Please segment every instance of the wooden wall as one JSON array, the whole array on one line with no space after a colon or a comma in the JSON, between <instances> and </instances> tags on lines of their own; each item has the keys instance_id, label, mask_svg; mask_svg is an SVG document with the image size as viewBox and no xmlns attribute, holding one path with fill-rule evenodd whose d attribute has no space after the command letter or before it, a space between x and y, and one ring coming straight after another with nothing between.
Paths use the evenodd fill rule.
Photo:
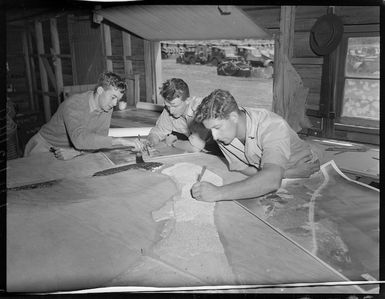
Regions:
<instances>
[{"instance_id":1,"label":"wooden wall","mask_svg":"<svg viewBox=\"0 0 385 299\"><path fill-rule=\"evenodd\" d=\"M7 60L10 71L7 77L7 83L11 86L8 95L17 108L20 140L20 146L22 150L29 139L55 112L62 99L62 86L89 84L95 84L101 71L111 70L124 77L129 74L139 74L140 99L147 101L144 55L144 40L132 34L113 24L108 24L110 35L110 47L111 53L106 54L106 36L103 30L103 24L95 24L92 19L92 14L79 12L75 14L69 12L52 15L39 15L38 17L7 24ZM134 92L128 91L128 105L135 105ZM134 89L134 81L130 86Z\"/></svg>"},{"instance_id":2,"label":"wooden wall","mask_svg":"<svg viewBox=\"0 0 385 299\"><path fill-rule=\"evenodd\" d=\"M61 68L62 86L90 84L96 83L98 76L102 71L107 70L107 60L112 61L112 70L123 77L127 72L140 75L140 93L142 98L146 98L144 55L144 40L112 24L108 24L111 36L111 55L106 58L104 43L105 43L101 25L93 23L90 15L62 14L56 17L48 17L40 16L40 19L31 20L15 25L10 24L7 29L7 59L10 69L9 81L17 92L10 94L13 101L17 103L20 114L32 111L38 111L42 109L42 102L41 98L43 94L49 97L49 101L51 108L51 115L55 112L59 102L57 98L56 90L55 65L60 62ZM53 18L57 25L57 32L59 43L59 53L53 53L53 43L50 23ZM131 65L130 69L125 69L123 38L123 31L130 37L130 54L125 53ZM35 106L28 93L28 77L25 59L27 57L31 75L36 82L32 86L33 95L36 100ZM41 72L39 65L39 56L44 58L44 70L47 76L47 90L43 90ZM41 24L42 34L42 50L38 50L35 23ZM29 49L28 53L24 50L21 36L24 34L28 37Z\"/></svg>"},{"instance_id":3,"label":"wooden wall","mask_svg":"<svg viewBox=\"0 0 385 299\"><path fill-rule=\"evenodd\" d=\"M10 70L7 77L7 89L11 92L7 95L12 98L13 102L23 111L27 111L31 109L31 104L29 100L28 82L26 74L26 67L24 58L23 45L23 40L21 37L23 34L24 26L8 26L7 29L6 43L7 61Z\"/></svg>"},{"instance_id":4,"label":"wooden wall","mask_svg":"<svg viewBox=\"0 0 385 299\"><path fill-rule=\"evenodd\" d=\"M309 87L309 92L306 104L306 112L314 127L314 130L309 130L310 134L318 135L323 135L325 115L322 115L322 109L323 101L321 98L322 78L322 74L324 66L324 58L313 53L310 47L309 40L311 28L319 17L326 14L328 10L328 6L302 6L300 5L295 7L295 14L293 51L292 64L301 77L305 87ZM352 27L362 27L366 25L374 25L379 27L379 22L380 18L379 13L379 6L334 6L334 13L340 17L344 24L345 31ZM274 37L276 41L280 33L280 28L281 6L240 6L252 20L267 29ZM337 130L334 134L326 137L341 137L341 135ZM340 99L333 98L334 102ZM365 140L365 136L361 137Z\"/></svg>"}]
</instances>

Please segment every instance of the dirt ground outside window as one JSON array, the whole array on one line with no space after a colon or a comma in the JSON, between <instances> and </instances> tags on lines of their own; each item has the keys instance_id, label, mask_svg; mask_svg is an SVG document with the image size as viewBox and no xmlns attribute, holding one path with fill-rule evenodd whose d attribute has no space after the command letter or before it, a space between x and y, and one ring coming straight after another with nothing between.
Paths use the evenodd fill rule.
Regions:
<instances>
[{"instance_id":1,"label":"dirt ground outside window","mask_svg":"<svg viewBox=\"0 0 385 299\"><path fill-rule=\"evenodd\" d=\"M210 94L213 90L218 88L228 90L234 97L240 106L262 108L271 110L271 108L273 97L273 79L271 78L267 79L263 78L247 77L223 76L217 75L217 68L214 66L197 64L193 65L176 63L176 58L172 56L167 59L162 59L162 82L170 78L182 78L189 86L191 96L197 96L204 97Z\"/></svg>"}]
</instances>

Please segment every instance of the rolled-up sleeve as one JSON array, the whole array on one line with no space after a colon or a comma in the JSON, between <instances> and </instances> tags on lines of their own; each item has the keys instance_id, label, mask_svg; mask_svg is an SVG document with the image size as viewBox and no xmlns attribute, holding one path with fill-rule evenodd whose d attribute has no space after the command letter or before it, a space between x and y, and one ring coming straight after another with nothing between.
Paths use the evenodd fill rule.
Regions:
<instances>
[{"instance_id":1,"label":"rolled-up sleeve","mask_svg":"<svg viewBox=\"0 0 385 299\"><path fill-rule=\"evenodd\" d=\"M161 141L165 139L168 134L170 134L173 130L173 125L169 115L166 109L164 109L158 119L155 126L151 129L150 134L156 135Z\"/></svg>"},{"instance_id":2,"label":"rolled-up sleeve","mask_svg":"<svg viewBox=\"0 0 385 299\"><path fill-rule=\"evenodd\" d=\"M280 120L276 120L278 121L271 122L268 126L264 128L263 132L261 135L261 144L263 145L261 161L261 167L266 163L275 164L285 169L286 169L288 162L290 158L290 133L289 129L285 123Z\"/></svg>"}]
</instances>

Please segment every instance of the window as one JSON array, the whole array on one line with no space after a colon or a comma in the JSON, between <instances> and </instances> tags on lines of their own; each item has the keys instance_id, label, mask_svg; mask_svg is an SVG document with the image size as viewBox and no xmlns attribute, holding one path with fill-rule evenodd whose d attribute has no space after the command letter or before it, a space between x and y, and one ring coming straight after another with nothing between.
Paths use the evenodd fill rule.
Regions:
<instances>
[{"instance_id":1,"label":"window","mask_svg":"<svg viewBox=\"0 0 385 299\"><path fill-rule=\"evenodd\" d=\"M161 81L174 77L182 78L188 85L192 96L204 97L210 94L214 90L219 88L229 90L240 106L264 108L271 110L273 98L273 74L274 48L274 40L203 40L195 41L191 40L185 41L162 41L162 47L169 55L163 55L161 62ZM245 48L254 50L260 55L249 57L242 52ZM231 60L235 65L229 63Z\"/></svg>"},{"instance_id":2,"label":"window","mask_svg":"<svg viewBox=\"0 0 385 299\"><path fill-rule=\"evenodd\" d=\"M380 37L378 36L365 34L351 33L346 35L341 45L341 61L339 75L339 82L337 88L338 93L337 102L337 123L349 126L358 126L368 128L379 128L379 110L380 74L379 70L380 62Z\"/></svg>"}]
</instances>

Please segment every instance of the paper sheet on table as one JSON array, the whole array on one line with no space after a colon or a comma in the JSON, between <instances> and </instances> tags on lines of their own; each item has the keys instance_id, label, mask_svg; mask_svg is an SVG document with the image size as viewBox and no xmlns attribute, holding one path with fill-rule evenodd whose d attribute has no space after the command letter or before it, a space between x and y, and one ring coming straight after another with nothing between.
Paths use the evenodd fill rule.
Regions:
<instances>
[{"instance_id":1,"label":"paper sheet on table","mask_svg":"<svg viewBox=\"0 0 385 299\"><path fill-rule=\"evenodd\" d=\"M109 131L108 136L117 137L137 137L138 135L143 136L148 136L149 133L152 128L153 127L137 127L133 128L110 128Z\"/></svg>"}]
</instances>

